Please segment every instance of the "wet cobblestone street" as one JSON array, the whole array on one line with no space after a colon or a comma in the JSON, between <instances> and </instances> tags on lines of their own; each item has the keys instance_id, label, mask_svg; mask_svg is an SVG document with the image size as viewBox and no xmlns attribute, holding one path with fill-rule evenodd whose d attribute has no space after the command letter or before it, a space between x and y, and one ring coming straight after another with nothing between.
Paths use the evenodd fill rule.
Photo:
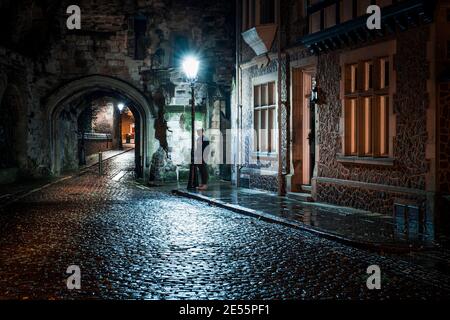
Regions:
<instances>
[{"instance_id":1,"label":"wet cobblestone street","mask_svg":"<svg viewBox=\"0 0 450 320\"><path fill-rule=\"evenodd\" d=\"M450 280L448 276L400 260L348 247L298 230L248 217L196 201L177 197L170 194L143 187L133 181L134 152L128 152L105 162L105 175L99 178L96 167L92 167L83 174L32 194L0 210L0 299L11 299L217 299L433 299L450 297ZM366 269L371 265L379 265L382 272L382 289L373 291L366 289ZM66 286L66 268L71 265L80 265L82 290L68 290Z\"/></svg>"}]
</instances>

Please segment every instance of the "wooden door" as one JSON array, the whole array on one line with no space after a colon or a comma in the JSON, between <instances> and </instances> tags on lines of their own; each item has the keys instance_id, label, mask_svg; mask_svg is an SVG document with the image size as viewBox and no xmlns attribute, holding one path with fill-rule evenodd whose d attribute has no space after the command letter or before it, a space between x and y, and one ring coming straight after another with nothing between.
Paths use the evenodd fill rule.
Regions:
<instances>
[{"instance_id":1,"label":"wooden door","mask_svg":"<svg viewBox=\"0 0 450 320\"><path fill-rule=\"evenodd\" d=\"M302 185L309 185L311 180L311 151L309 138L311 138L311 117L310 106L311 108L310 98L312 86L312 72L299 68L294 68L292 72L292 161L293 174L291 191L296 192L302 192Z\"/></svg>"}]
</instances>

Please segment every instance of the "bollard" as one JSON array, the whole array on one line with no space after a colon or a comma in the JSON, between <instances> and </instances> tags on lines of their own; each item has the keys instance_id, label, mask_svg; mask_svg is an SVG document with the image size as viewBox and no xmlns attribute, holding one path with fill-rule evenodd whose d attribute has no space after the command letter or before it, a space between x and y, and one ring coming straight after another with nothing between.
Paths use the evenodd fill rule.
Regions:
<instances>
[{"instance_id":1,"label":"bollard","mask_svg":"<svg viewBox=\"0 0 450 320\"><path fill-rule=\"evenodd\" d=\"M103 165L102 160L103 162L103 157L102 152L100 152L98 153L99 161L99 175L102 176L103 174Z\"/></svg>"}]
</instances>

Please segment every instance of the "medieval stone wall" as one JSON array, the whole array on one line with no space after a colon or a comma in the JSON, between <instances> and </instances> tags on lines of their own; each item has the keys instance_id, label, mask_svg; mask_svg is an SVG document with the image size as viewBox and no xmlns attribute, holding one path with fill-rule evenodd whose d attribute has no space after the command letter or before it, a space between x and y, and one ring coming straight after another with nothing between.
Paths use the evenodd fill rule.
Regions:
<instances>
[{"instance_id":1,"label":"medieval stone wall","mask_svg":"<svg viewBox=\"0 0 450 320\"><path fill-rule=\"evenodd\" d=\"M36 141L32 134L35 127L26 125L36 117L31 107L32 101L31 87L33 78L33 66L31 61L22 55L8 49L0 47L0 110L2 119L0 131L2 150L2 167L20 167L20 175L28 175L29 169L35 166L33 159L27 156L28 152L36 150L33 144ZM17 147L21 147L19 151Z\"/></svg>"},{"instance_id":2,"label":"medieval stone wall","mask_svg":"<svg viewBox=\"0 0 450 320\"><path fill-rule=\"evenodd\" d=\"M0 24L1 28L7 30L0 41L0 68L22 65L21 78L18 82L27 87L20 90L22 96L28 99L24 103L26 108L28 136L28 169L34 174L48 173L50 165L48 129L48 116L41 103L63 84L83 76L98 74L120 78L138 88L152 100L163 102L157 106L164 109L164 103L168 104L176 94L176 84L171 80L179 78L179 61L175 59L192 50L200 57L202 64L200 80L215 88L219 87L225 91L229 91L234 70L234 41L233 2L223 1L214 3L204 0L180 1L123 1L119 0L103 1L91 1L84 0L73 3L66 1L52 1L44 2L28 0L25 2L9 2L1 7L3 12L11 12L10 20L17 15L21 17L32 17L31 20L19 19L14 22L5 19ZM81 30L67 30L66 25L66 9L69 4L78 4L81 9ZM37 32L45 32L47 38L39 44L28 40ZM177 35L187 39L188 48L179 48L176 43ZM137 18L145 21L145 29L139 31L139 40L135 22ZM158 124L165 122L163 109L157 120ZM164 146L165 132L158 133L160 142ZM144 53L141 57L136 57L137 47ZM198 97L199 103L207 97ZM155 95L163 95L163 99L156 98ZM161 128L168 128L162 124Z\"/></svg>"}]
</instances>

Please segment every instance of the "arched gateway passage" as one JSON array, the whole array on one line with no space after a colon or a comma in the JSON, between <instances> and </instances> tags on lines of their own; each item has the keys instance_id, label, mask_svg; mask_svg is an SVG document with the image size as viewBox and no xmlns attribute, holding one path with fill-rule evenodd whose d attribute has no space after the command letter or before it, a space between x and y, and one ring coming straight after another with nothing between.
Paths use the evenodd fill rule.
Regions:
<instances>
[{"instance_id":1,"label":"arched gateway passage","mask_svg":"<svg viewBox=\"0 0 450 320\"><path fill-rule=\"evenodd\" d=\"M74 80L62 86L47 99L46 106L49 128L51 156L51 169L53 174L60 175L66 168L67 163L76 159L68 159L69 148L77 148L77 140L76 123L76 119L81 113L86 102L100 96L110 97L127 104L132 111L136 121L136 139L135 143L136 161L136 171L138 175L147 179L151 158L154 140L154 122L156 113L152 104L146 96L136 88L123 80L107 76L93 75Z\"/></svg>"}]
</instances>

